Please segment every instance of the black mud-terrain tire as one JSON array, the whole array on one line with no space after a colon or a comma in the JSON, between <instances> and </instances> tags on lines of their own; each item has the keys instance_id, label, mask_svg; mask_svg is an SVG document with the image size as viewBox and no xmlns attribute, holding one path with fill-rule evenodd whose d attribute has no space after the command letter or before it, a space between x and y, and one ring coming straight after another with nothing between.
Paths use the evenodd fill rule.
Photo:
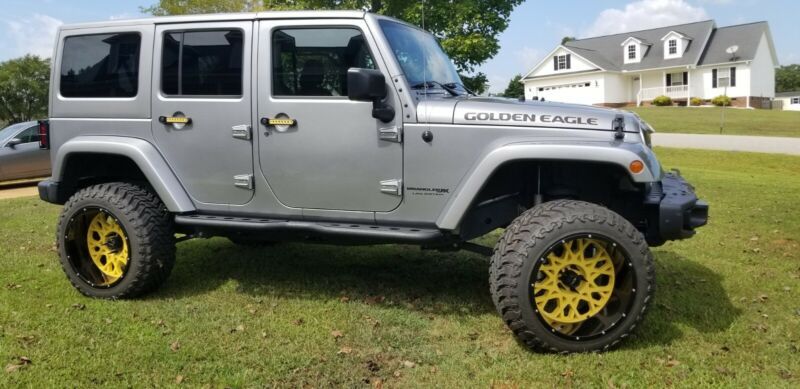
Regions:
<instances>
[{"instance_id":1,"label":"black mud-terrain tire","mask_svg":"<svg viewBox=\"0 0 800 389\"><path fill-rule=\"evenodd\" d=\"M563 353L605 351L617 346L641 321L647 309L655 288L654 279L655 275L653 258L642 234L629 222L621 216L606 208L586 202L566 200L557 200L539 205L525 212L513 221L497 243L490 265L490 287L493 300L499 314L520 342L531 350ZM572 234L600 234L614 240L628 253L638 291L634 294L627 315L616 325L599 337L577 340L558 335L539 318L533 303L532 288L529 281L537 260L543 256L546 250Z\"/></svg>"},{"instance_id":2,"label":"black mud-terrain tire","mask_svg":"<svg viewBox=\"0 0 800 389\"><path fill-rule=\"evenodd\" d=\"M142 186L129 183L116 182L96 185L85 188L74 194L66 203L59 219L56 239L62 267L73 286L84 295L97 298L116 299L134 298L155 290L167 279L174 265L175 259L175 244L173 218L156 194ZM112 287L95 287L83 279L76 271L67 258L65 240L70 219L86 208L100 208L110 213L127 232L129 243L129 262L123 278Z\"/></svg>"}]
</instances>

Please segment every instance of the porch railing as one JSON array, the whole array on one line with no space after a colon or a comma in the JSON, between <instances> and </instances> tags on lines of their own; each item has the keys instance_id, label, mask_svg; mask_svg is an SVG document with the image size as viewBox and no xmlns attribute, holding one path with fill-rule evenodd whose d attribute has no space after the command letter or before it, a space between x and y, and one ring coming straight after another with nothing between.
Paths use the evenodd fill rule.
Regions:
<instances>
[{"instance_id":1,"label":"porch railing","mask_svg":"<svg viewBox=\"0 0 800 389\"><path fill-rule=\"evenodd\" d=\"M674 99L677 98L688 98L689 94L688 85L682 85L680 86L664 86L660 87L644 88L640 90L637 96L637 105L641 105L642 102L653 100L656 97L664 95Z\"/></svg>"}]
</instances>

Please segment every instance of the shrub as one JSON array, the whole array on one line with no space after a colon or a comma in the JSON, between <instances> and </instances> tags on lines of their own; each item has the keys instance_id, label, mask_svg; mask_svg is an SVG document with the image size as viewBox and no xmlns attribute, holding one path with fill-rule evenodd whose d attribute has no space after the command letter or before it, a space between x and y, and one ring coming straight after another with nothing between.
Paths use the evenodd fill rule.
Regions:
<instances>
[{"instance_id":1,"label":"shrub","mask_svg":"<svg viewBox=\"0 0 800 389\"><path fill-rule=\"evenodd\" d=\"M672 100L671 98L667 96L662 95L656 97L652 100L652 104L656 106L671 106L672 104Z\"/></svg>"},{"instance_id":2,"label":"shrub","mask_svg":"<svg viewBox=\"0 0 800 389\"><path fill-rule=\"evenodd\" d=\"M711 100L712 104L716 106L730 106L731 104L731 98L727 96L723 95L719 95Z\"/></svg>"},{"instance_id":3,"label":"shrub","mask_svg":"<svg viewBox=\"0 0 800 389\"><path fill-rule=\"evenodd\" d=\"M692 99L691 97L690 104L692 106L700 106L704 104L704 100L698 97L693 97Z\"/></svg>"}]
</instances>

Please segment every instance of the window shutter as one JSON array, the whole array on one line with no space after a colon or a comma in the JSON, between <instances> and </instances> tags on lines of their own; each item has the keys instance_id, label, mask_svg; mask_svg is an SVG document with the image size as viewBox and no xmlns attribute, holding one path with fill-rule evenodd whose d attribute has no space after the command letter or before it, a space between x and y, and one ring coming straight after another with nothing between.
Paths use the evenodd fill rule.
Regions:
<instances>
[{"instance_id":1,"label":"window shutter","mask_svg":"<svg viewBox=\"0 0 800 389\"><path fill-rule=\"evenodd\" d=\"M557 71L558 69L558 56L554 56L553 58L554 62L554 70Z\"/></svg>"},{"instance_id":2,"label":"window shutter","mask_svg":"<svg viewBox=\"0 0 800 389\"><path fill-rule=\"evenodd\" d=\"M735 87L736 85L736 67L731 67L730 70L730 85L731 87Z\"/></svg>"},{"instance_id":3,"label":"window shutter","mask_svg":"<svg viewBox=\"0 0 800 389\"><path fill-rule=\"evenodd\" d=\"M683 85L688 85L688 72L683 72Z\"/></svg>"},{"instance_id":4,"label":"window shutter","mask_svg":"<svg viewBox=\"0 0 800 389\"><path fill-rule=\"evenodd\" d=\"M666 76L666 86L672 86L671 74L669 73L667 73Z\"/></svg>"},{"instance_id":5,"label":"window shutter","mask_svg":"<svg viewBox=\"0 0 800 389\"><path fill-rule=\"evenodd\" d=\"M571 67L571 54L566 54L566 69L570 69Z\"/></svg>"},{"instance_id":6,"label":"window shutter","mask_svg":"<svg viewBox=\"0 0 800 389\"><path fill-rule=\"evenodd\" d=\"M712 88L717 88L717 69L712 69Z\"/></svg>"}]
</instances>

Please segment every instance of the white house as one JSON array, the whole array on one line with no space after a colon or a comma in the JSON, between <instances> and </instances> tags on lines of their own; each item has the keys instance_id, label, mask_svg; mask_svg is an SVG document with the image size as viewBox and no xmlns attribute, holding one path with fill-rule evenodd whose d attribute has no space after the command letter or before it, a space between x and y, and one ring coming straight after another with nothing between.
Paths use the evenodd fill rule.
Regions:
<instances>
[{"instance_id":1,"label":"white house","mask_svg":"<svg viewBox=\"0 0 800 389\"><path fill-rule=\"evenodd\" d=\"M800 91L795 91L793 92L788 92L776 93L775 100L780 100L782 105L782 110L800 111Z\"/></svg>"},{"instance_id":2,"label":"white house","mask_svg":"<svg viewBox=\"0 0 800 389\"><path fill-rule=\"evenodd\" d=\"M609 106L644 105L657 96L666 95L680 103L685 103L695 96L707 101L724 93L733 99L732 106L767 108L775 90L774 75L778 62L768 23L758 22L717 28L713 20L653 29L570 41L557 47L523 77L526 99L538 98L552 101Z\"/></svg>"}]
</instances>

